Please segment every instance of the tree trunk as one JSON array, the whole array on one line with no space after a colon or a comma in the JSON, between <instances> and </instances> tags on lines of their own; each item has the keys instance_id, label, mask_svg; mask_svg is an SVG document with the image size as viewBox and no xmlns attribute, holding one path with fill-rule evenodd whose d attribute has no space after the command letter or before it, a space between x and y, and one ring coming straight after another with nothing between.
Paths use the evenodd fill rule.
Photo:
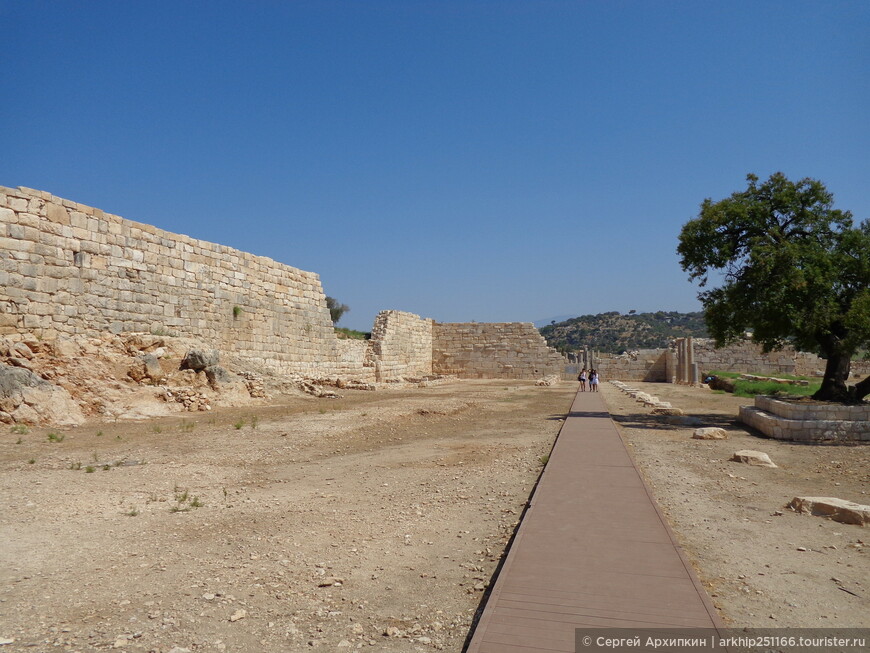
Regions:
<instances>
[{"instance_id":1,"label":"tree trunk","mask_svg":"<svg viewBox=\"0 0 870 653\"><path fill-rule=\"evenodd\" d=\"M846 383L849 376L851 361L851 354L837 353L828 354L824 376L821 387L812 397L813 399L849 403L855 400L850 393Z\"/></svg>"},{"instance_id":2,"label":"tree trunk","mask_svg":"<svg viewBox=\"0 0 870 653\"><path fill-rule=\"evenodd\" d=\"M869 376L850 389L853 393L853 400L856 402L861 402L870 392L870 376Z\"/></svg>"}]
</instances>

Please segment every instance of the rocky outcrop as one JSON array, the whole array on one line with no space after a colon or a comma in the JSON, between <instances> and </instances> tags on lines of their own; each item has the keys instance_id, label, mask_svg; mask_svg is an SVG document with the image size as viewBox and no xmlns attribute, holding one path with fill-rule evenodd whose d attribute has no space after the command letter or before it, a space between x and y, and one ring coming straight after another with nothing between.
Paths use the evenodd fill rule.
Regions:
<instances>
[{"instance_id":1,"label":"rocky outcrop","mask_svg":"<svg viewBox=\"0 0 870 653\"><path fill-rule=\"evenodd\" d=\"M66 390L43 379L27 369L0 364L0 421L7 423L37 424L43 422L47 422L58 425L77 425L86 421L79 407Z\"/></svg>"}]
</instances>

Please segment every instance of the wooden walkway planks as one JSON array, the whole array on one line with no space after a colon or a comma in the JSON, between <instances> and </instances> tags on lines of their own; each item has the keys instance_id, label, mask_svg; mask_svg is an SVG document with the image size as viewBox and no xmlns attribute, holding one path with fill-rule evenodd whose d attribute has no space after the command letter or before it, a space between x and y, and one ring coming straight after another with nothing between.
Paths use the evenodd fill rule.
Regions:
<instances>
[{"instance_id":1,"label":"wooden walkway planks","mask_svg":"<svg viewBox=\"0 0 870 653\"><path fill-rule=\"evenodd\" d=\"M468 653L525 653L575 650L574 628L652 628L723 627L710 601L682 553L626 449L599 393L578 392L483 612L467 649Z\"/></svg>"}]
</instances>

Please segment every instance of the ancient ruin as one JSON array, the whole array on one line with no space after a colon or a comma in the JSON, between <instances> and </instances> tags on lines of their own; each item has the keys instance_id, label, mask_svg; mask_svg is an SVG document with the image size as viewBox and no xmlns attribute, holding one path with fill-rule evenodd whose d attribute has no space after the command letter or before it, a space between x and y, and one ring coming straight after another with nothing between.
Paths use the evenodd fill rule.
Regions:
<instances>
[{"instance_id":1,"label":"ancient ruin","mask_svg":"<svg viewBox=\"0 0 870 653\"><path fill-rule=\"evenodd\" d=\"M227 385L245 387L244 374L282 375L332 385L417 381L442 374L466 378L535 379L561 373L566 360L546 343L531 323L474 324L440 324L412 313L390 310L377 315L370 340L339 339L334 330L319 276L266 258L138 223L39 190L0 188L0 330L2 363L36 373L34 378L20 378L24 372L4 373L4 403L0 416L5 421L37 421L36 396L48 391L45 384L62 390L74 380L52 385L48 368L39 361L63 368L57 359L115 351L114 364L126 367L120 377L157 386L168 377L182 386L179 363L190 347L218 351L222 369L237 374L207 373L206 366L187 375L195 390ZM184 396L186 405L206 406L217 399L169 390L173 397ZM106 403L106 399L89 398L91 402Z\"/></svg>"}]
</instances>

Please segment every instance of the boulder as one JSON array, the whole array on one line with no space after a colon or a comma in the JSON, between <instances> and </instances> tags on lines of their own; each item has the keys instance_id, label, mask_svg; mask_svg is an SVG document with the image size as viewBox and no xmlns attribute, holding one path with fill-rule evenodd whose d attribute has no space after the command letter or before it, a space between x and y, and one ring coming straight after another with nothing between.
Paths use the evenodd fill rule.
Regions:
<instances>
[{"instance_id":1,"label":"boulder","mask_svg":"<svg viewBox=\"0 0 870 653\"><path fill-rule=\"evenodd\" d=\"M141 356L141 358L144 368L145 375L155 383L159 383L164 378L165 374L161 367L158 359L154 354L146 353Z\"/></svg>"},{"instance_id":2,"label":"boulder","mask_svg":"<svg viewBox=\"0 0 870 653\"><path fill-rule=\"evenodd\" d=\"M717 427L703 427L695 430L693 434L693 439L710 440L716 440L727 439L727 434L724 429Z\"/></svg>"},{"instance_id":3,"label":"boulder","mask_svg":"<svg viewBox=\"0 0 870 653\"><path fill-rule=\"evenodd\" d=\"M655 407L651 412L652 415L677 416L683 416L684 412L680 409L671 407L670 408L660 407Z\"/></svg>"},{"instance_id":4,"label":"boulder","mask_svg":"<svg viewBox=\"0 0 870 653\"><path fill-rule=\"evenodd\" d=\"M219 361L219 352L216 350L206 350L192 349L187 352L182 361L180 367L182 369L190 369L196 371L205 370L206 368L218 365Z\"/></svg>"},{"instance_id":5,"label":"boulder","mask_svg":"<svg viewBox=\"0 0 870 653\"><path fill-rule=\"evenodd\" d=\"M766 453L752 450L741 450L734 453L730 460L736 462L740 462L758 466L763 466L773 468L777 467Z\"/></svg>"},{"instance_id":6,"label":"boulder","mask_svg":"<svg viewBox=\"0 0 870 653\"><path fill-rule=\"evenodd\" d=\"M9 414L17 422L35 424L43 422L61 426L66 425L77 425L84 422L84 417L79 407L65 389L48 382L28 370L0 364L0 403L3 411Z\"/></svg>"},{"instance_id":7,"label":"boulder","mask_svg":"<svg viewBox=\"0 0 870 653\"><path fill-rule=\"evenodd\" d=\"M863 526L870 524L870 506L859 504L839 498L827 497L794 497L787 507L797 512L826 517L838 522Z\"/></svg>"},{"instance_id":8,"label":"boulder","mask_svg":"<svg viewBox=\"0 0 870 653\"><path fill-rule=\"evenodd\" d=\"M219 385L229 383L235 379L234 375L232 375L224 368L218 365L212 365L204 369L209 384L213 389L217 390Z\"/></svg>"}]
</instances>

